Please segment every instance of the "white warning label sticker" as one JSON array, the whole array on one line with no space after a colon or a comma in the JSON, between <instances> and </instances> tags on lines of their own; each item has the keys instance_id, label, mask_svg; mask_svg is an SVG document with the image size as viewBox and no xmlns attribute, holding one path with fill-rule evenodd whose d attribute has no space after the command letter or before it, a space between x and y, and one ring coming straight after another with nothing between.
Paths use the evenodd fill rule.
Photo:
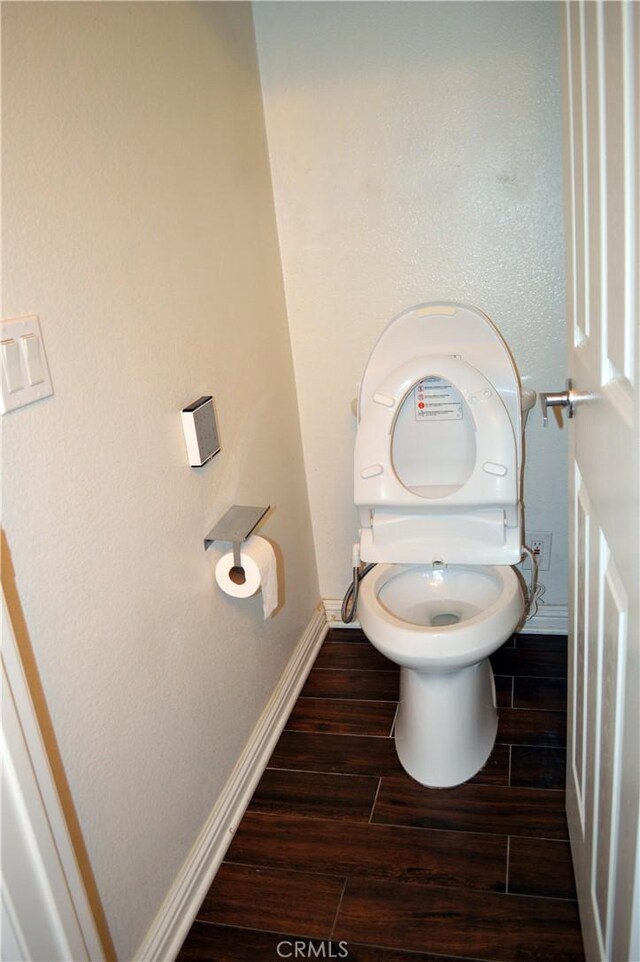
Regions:
<instances>
[{"instance_id":1,"label":"white warning label sticker","mask_svg":"<svg viewBox=\"0 0 640 962\"><path fill-rule=\"evenodd\" d=\"M420 381L414 389L414 407L416 420L462 420L463 412L462 398L457 388L442 378L430 377Z\"/></svg>"}]
</instances>

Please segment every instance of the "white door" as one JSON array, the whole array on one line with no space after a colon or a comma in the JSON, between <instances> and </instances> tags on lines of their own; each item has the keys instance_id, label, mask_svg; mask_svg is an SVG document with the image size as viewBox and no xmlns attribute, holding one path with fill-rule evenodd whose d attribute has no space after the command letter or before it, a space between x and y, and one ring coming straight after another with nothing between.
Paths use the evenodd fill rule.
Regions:
<instances>
[{"instance_id":1,"label":"white door","mask_svg":"<svg viewBox=\"0 0 640 962\"><path fill-rule=\"evenodd\" d=\"M578 404L570 426L572 579L570 605L570 660L567 806L587 960L640 962L639 806L640 720L639 556L640 552L639 482L639 257L639 82L638 75L640 6L631 2L580 2L566 3L564 17L567 188L567 241L569 268L570 373L575 391L588 397Z\"/></svg>"}]
</instances>

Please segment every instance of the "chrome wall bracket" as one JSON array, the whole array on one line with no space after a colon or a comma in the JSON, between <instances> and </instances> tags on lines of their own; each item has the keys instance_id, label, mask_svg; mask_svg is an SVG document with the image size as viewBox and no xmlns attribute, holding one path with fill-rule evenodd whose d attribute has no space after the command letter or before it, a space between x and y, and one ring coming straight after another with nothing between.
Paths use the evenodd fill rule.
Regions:
<instances>
[{"instance_id":1,"label":"chrome wall bracket","mask_svg":"<svg viewBox=\"0 0 640 962\"><path fill-rule=\"evenodd\" d=\"M233 546L234 560L234 566L241 567L241 545L251 534L270 509L269 505L265 507L249 506L236 506L230 508L210 531L204 539L204 547L206 551L215 542L220 541L231 542Z\"/></svg>"}]
</instances>

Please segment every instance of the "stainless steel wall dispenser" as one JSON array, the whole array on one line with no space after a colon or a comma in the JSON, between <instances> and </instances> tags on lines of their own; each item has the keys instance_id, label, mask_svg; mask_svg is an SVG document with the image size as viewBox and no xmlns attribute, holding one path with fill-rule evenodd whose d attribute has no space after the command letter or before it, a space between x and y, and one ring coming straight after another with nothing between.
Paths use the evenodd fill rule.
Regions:
<instances>
[{"instance_id":1,"label":"stainless steel wall dispenser","mask_svg":"<svg viewBox=\"0 0 640 962\"><path fill-rule=\"evenodd\" d=\"M214 542L221 541L231 542L233 546L234 560L234 566L241 567L241 545L251 534L270 509L269 505L265 507L235 505L228 510L207 535L204 540L204 547L206 551Z\"/></svg>"}]
</instances>

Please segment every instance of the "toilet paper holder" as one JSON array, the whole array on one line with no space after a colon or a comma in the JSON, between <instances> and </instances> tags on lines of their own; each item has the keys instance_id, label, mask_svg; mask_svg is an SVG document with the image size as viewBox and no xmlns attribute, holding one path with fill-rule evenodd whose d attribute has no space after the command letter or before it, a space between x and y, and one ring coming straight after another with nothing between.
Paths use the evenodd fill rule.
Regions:
<instances>
[{"instance_id":1,"label":"toilet paper holder","mask_svg":"<svg viewBox=\"0 0 640 962\"><path fill-rule=\"evenodd\" d=\"M269 510L271 505L264 507L235 505L228 510L207 535L204 540L204 547L206 551L215 541L222 541L231 542L233 546L234 566L241 567L241 545L250 535Z\"/></svg>"}]
</instances>

